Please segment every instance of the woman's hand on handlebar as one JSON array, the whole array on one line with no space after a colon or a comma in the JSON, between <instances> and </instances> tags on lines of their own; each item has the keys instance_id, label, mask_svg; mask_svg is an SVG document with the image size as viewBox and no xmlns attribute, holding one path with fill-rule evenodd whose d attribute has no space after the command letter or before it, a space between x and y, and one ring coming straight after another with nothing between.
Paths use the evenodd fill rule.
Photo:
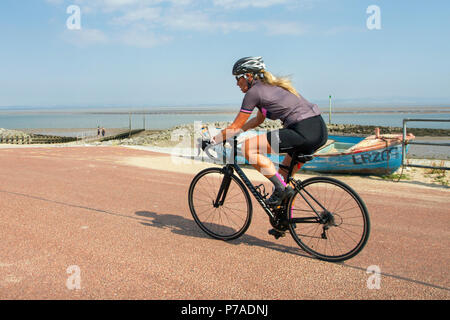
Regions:
<instances>
[{"instance_id":1,"label":"woman's hand on handlebar","mask_svg":"<svg viewBox=\"0 0 450 320\"><path fill-rule=\"evenodd\" d=\"M211 145L211 141L209 140L202 140L201 143L201 147L204 152L206 148L210 145Z\"/></svg>"},{"instance_id":2,"label":"woman's hand on handlebar","mask_svg":"<svg viewBox=\"0 0 450 320\"><path fill-rule=\"evenodd\" d=\"M201 147L204 152L205 150L205 149L211 145L214 145L218 143L216 142L214 137L210 139L203 139L201 142Z\"/></svg>"}]
</instances>

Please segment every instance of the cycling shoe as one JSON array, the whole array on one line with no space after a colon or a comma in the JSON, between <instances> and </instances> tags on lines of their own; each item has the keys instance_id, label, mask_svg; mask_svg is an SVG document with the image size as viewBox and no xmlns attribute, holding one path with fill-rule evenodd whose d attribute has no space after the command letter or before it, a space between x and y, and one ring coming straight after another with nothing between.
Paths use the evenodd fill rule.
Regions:
<instances>
[{"instance_id":1,"label":"cycling shoe","mask_svg":"<svg viewBox=\"0 0 450 320\"><path fill-rule=\"evenodd\" d=\"M281 204L283 200L290 198L294 193L294 191L291 186L287 186L283 191L279 191L275 190L269 199L266 200L266 204L270 206L277 206Z\"/></svg>"},{"instance_id":2,"label":"cycling shoe","mask_svg":"<svg viewBox=\"0 0 450 320\"><path fill-rule=\"evenodd\" d=\"M280 231L274 228L268 231L269 234L274 236L276 240L277 239L281 237L285 237L286 234L285 231Z\"/></svg>"}]
</instances>

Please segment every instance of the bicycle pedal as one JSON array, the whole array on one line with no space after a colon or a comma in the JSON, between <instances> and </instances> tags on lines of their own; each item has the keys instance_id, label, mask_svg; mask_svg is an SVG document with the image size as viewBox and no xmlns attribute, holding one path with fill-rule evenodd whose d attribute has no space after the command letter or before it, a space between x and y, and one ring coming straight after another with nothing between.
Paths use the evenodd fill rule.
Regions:
<instances>
[{"instance_id":1,"label":"bicycle pedal","mask_svg":"<svg viewBox=\"0 0 450 320\"><path fill-rule=\"evenodd\" d=\"M281 237L285 237L285 232L281 232L274 229L272 229L268 231L269 234L274 236L276 238L274 239L279 239Z\"/></svg>"}]
</instances>

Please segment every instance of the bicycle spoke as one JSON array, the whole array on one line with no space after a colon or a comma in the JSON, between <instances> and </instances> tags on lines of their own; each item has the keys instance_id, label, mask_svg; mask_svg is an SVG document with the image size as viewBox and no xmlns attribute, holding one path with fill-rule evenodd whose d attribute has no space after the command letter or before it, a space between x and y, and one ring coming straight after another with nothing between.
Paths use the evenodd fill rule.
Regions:
<instances>
[{"instance_id":1,"label":"bicycle spoke","mask_svg":"<svg viewBox=\"0 0 450 320\"><path fill-rule=\"evenodd\" d=\"M226 218L228 221L229 222L235 226L239 227L239 224L235 223L231 217L229 216L231 215L225 214L224 214Z\"/></svg>"},{"instance_id":2,"label":"bicycle spoke","mask_svg":"<svg viewBox=\"0 0 450 320\"><path fill-rule=\"evenodd\" d=\"M352 257L360 251L367 241L369 222L365 207L361 201L349 187L334 179L318 177L309 179L301 184L300 192L307 197L307 203L298 192L291 202L289 209L295 222L295 228L290 227L291 234L296 242L306 251L321 259L331 261L341 261ZM311 223L311 218L316 218L319 213L320 219L317 224ZM314 211L312 207L317 211L317 215ZM292 208L293 203L297 204Z\"/></svg>"},{"instance_id":3,"label":"bicycle spoke","mask_svg":"<svg viewBox=\"0 0 450 320\"><path fill-rule=\"evenodd\" d=\"M219 192L223 192L218 200L217 198L219 191L223 185L225 175L219 168L209 168L201 172L196 176L191 184L189 192L189 200L191 212L195 221L200 227L204 231L211 236L220 239L227 240L235 238L239 236L245 232L250 222L251 212L251 203L247 192L244 185L235 176L228 176L230 179L226 189Z\"/></svg>"}]
</instances>

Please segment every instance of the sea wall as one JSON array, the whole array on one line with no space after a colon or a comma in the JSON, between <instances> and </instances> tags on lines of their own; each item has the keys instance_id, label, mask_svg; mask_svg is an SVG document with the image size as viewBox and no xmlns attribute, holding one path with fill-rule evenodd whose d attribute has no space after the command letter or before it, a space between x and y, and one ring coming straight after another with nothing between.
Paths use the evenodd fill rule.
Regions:
<instances>
[{"instance_id":1,"label":"sea wall","mask_svg":"<svg viewBox=\"0 0 450 320\"><path fill-rule=\"evenodd\" d=\"M0 143L5 144L43 144L64 143L74 141L78 139L71 137L64 137L58 136L40 135L30 134L20 131L0 128Z\"/></svg>"}]
</instances>

